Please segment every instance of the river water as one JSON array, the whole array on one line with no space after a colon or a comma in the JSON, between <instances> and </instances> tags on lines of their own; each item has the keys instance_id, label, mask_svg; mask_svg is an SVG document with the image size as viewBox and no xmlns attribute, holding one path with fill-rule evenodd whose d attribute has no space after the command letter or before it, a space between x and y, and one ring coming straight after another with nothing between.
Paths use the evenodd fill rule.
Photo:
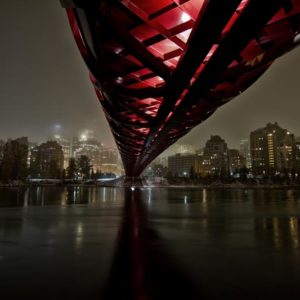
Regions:
<instances>
[{"instance_id":1,"label":"river water","mask_svg":"<svg viewBox=\"0 0 300 300\"><path fill-rule=\"evenodd\" d=\"M300 296L300 189L227 189L169 188L144 188L133 191L116 188L82 187L35 187L31 188L0 188L0 299L20 299L26 297L34 299L142 299L145 293L149 299L290 299ZM131 294L126 289L126 285L130 285Z\"/></svg>"}]
</instances>

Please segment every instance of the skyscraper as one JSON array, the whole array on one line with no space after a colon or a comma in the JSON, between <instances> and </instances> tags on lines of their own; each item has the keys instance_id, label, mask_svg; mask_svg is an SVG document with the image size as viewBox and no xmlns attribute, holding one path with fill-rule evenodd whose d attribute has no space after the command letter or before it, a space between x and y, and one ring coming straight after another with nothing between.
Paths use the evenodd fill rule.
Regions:
<instances>
[{"instance_id":1,"label":"skyscraper","mask_svg":"<svg viewBox=\"0 0 300 300\"><path fill-rule=\"evenodd\" d=\"M73 138L73 156L77 159L82 155L86 156L90 159L92 167L94 171L100 171L101 169L101 152L103 147L100 142L91 137L91 131L88 131L89 134L82 134L79 139L75 138L74 140Z\"/></svg>"},{"instance_id":2,"label":"skyscraper","mask_svg":"<svg viewBox=\"0 0 300 300\"><path fill-rule=\"evenodd\" d=\"M286 129L282 129L276 122L274 124L268 123L266 127L258 129L250 133L250 143L252 163L252 169L255 174L268 174L272 175L278 172L286 171L291 172L296 166L296 144L294 135Z\"/></svg>"},{"instance_id":3,"label":"skyscraper","mask_svg":"<svg viewBox=\"0 0 300 300\"><path fill-rule=\"evenodd\" d=\"M117 149L113 148L102 148L101 153L100 159L101 161L101 172L104 173L110 173L121 174L122 172L120 164L119 154Z\"/></svg>"},{"instance_id":4,"label":"skyscraper","mask_svg":"<svg viewBox=\"0 0 300 300\"><path fill-rule=\"evenodd\" d=\"M245 159L246 167L249 169L251 169L251 157L249 141L248 139L242 139L240 142L240 150L239 148L240 153Z\"/></svg>"},{"instance_id":5,"label":"skyscraper","mask_svg":"<svg viewBox=\"0 0 300 300\"><path fill-rule=\"evenodd\" d=\"M221 176L228 175L229 171L229 167L228 150L226 142L219 136L217 135L212 135L211 137L206 143L205 147L203 151L203 161L202 163L206 170L209 169L209 174L214 175Z\"/></svg>"},{"instance_id":6,"label":"skyscraper","mask_svg":"<svg viewBox=\"0 0 300 300\"><path fill-rule=\"evenodd\" d=\"M246 161L245 159L240 153L237 149L229 149L228 151L229 165L229 169L231 174L233 175L233 174L242 171L240 170L246 166Z\"/></svg>"},{"instance_id":7,"label":"skyscraper","mask_svg":"<svg viewBox=\"0 0 300 300\"><path fill-rule=\"evenodd\" d=\"M49 138L51 139L49 140L53 140L57 142L62 148L64 156L64 168L66 169L68 167L70 158L71 158L71 144L69 140L58 134L56 134L52 136L54 137Z\"/></svg>"}]
</instances>

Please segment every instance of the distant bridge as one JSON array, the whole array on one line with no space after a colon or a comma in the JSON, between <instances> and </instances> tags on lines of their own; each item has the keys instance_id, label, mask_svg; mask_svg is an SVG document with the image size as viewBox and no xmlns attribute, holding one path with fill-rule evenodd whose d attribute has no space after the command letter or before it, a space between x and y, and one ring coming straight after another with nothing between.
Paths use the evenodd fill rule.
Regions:
<instances>
[{"instance_id":1,"label":"distant bridge","mask_svg":"<svg viewBox=\"0 0 300 300\"><path fill-rule=\"evenodd\" d=\"M300 0L145 0L62 0L62 5L66 8L71 28L80 51L90 71L90 76L122 157L126 173L129 177L139 175L154 158L197 125L209 117L216 109L244 91L261 76L277 57L294 48L300 41Z\"/></svg>"}]
</instances>

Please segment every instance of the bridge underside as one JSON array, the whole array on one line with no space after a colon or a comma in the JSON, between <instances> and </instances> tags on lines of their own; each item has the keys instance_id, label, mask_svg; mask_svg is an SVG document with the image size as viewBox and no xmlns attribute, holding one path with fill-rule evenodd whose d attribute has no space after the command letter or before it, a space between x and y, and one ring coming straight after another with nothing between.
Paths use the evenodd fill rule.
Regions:
<instances>
[{"instance_id":1,"label":"bridge underside","mask_svg":"<svg viewBox=\"0 0 300 300\"><path fill-rule=\"evenodd\" d=\"M248 88L271 64L275 59L296 46L300 39L300 0L136 0L62 0L62 4L66 8L70 24L79 49L90 71L90 76L122 157L126 173L129 177L139 175L149 162L197 125L205 120L219 107Z\"/></svg>"}]
</instances>

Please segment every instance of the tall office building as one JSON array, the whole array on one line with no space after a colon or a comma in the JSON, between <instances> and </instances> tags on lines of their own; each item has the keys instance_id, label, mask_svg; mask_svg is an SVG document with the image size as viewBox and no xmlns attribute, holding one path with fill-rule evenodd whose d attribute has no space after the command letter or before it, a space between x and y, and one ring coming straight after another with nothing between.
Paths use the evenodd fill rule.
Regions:
<instances>
[{"instance_id":1,"label":"tall office building","mask_svg":"<svg viewBox=\"0 0 300 300\"><path fill-rule=\"evenodd\" d=\"M73 138L72 147L72 156L76 159L77 159L81 156L87 156L90 160L92 167L95 172L101 170L101 152L103 148L102 144L96 140L92 138L91 130L87 132L90 134L83 134L78 138Z\"/></svg>"},{"instance_id":2,"label":"tall office building","mask_svg":"<svg viewBox=\"0 0 300 300\"><path fill-rule=\"evenodd\" d=\"M73 137L71 149L71 156L75 158L75 159L79 159L80 156L87 156L90 160L93 169L95 173L96 172L101 170L101 152L103 148L103 146L100 142L95 139L95 136L94 131L90 130L85 130L81 132L80 132L78 136L74 137Z\"/></svg>"},{"instance_id":3,"label":"tall office building","mask_svg":"<svg viewBox=\"0 0 300 300\"><path fill-rule=\"evenodd\" d=\"M243 157L237 149L230 149L228 150L229 166L230 174L232 175L236 173L241 171L246 165L246 161L244 157Z\"/></svg>"},{"instance_id":4,"label":"tall office building","mask_svg":"<svg viewBox=\"0 0 300 300\"><path fill-rule=\"evenodd\" d=\"M241 155L245 158L245 163L247 168L250 169L251 169L252 165L251 164L251 156L249 140L247 139L242 139L240 142L240 149L239 151Z\"/></svg>"},{"instance_id":5,"label":"tall office building","mask_svg":"<svg viewBox=\"0 0 300 300\"><path fill-rule=\"evenodd\" d=\"M103 147L105 148L102 148L100 157L101 163L101 172L104 173L113 173L119 175L123 173L119 153L117 149L113 148L109 148Z\"/></svg>"},{"instance_id":6,"label":"tall office building","mask_svg":"<svg viewBox=\"0 0 300 300\"><path fill-rule=\"evenodd\" d=\"M255 174L275 174L276 172L291 171L295 169L296 165L296 144L294 135L286 129L282 129L276 122L274 124L268 123L266 127L258 129L250 133L250 143L252 163L252 169Z\"/></svg>"},{"instance_id":7,"label":"tall office building","mask_svg":"<svg viewBox=\"0 0 300 300\"><path fill-rule=\"evenodd\" d=\"M229 174L229 165L228 150L226 142L218 135L212 135L210 139L206 143L205 147L203 150L202 162L200 163L201 169L200 167L200 172L206 175L210 175L225 176Z\"/></svg>"},{"instance_id":8,"label":"tall office building","mask_svg":"<svg viewBox=\"0 0 300 300\"><path fill-rule=\"evenodd\" d=\"M117 175L122 175L124 172L120 156L118 150L115 148L110 147L106 147L95 139L93 131L89 130L84 130L78 137L74 137L72 143L72 156L76 159L83 155L87 156L90 160L91 165L94 172L109 173L113 173Z\"/></svg>"},{"instance_id":9,"label":"tall office building","mask_svg":"<svg viewBox=\"0 0 300 300\"><path fill-rule=\"evenodd\" d=\"M58 134L54 134L50 139L51 140L56 141L62 148L64 155L64 168L66 169L69 165L69 161L71 157L71 144L70 140L69 140Z\"/></svg>"}]
</instances>

